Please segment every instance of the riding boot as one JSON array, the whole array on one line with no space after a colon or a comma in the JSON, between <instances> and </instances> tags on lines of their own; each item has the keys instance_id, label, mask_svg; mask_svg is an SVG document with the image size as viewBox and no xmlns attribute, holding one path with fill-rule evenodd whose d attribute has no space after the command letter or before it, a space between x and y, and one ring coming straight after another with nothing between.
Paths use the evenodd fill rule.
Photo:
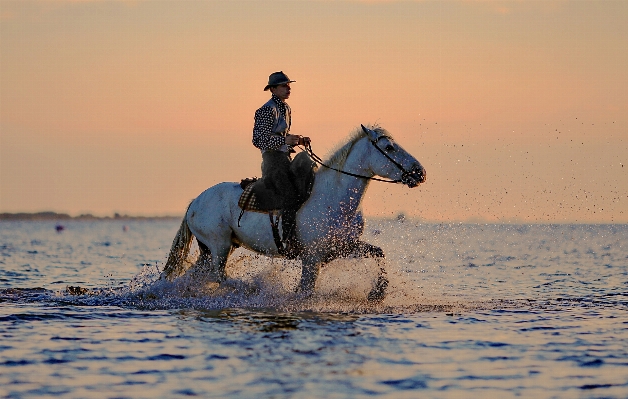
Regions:
<instances>
[{"instance_id":1,"label":"riding boot","mask_svg":"<svg viewBox=\"0 0 628 399\"><path fill-rule=\"evenodd\" d=\"M301 249L300 244L296 236L296 215L298 208L287 208L282 211L282 223L284 251L285 256L290 259L296 259L299 254Z\"/></svg>"}]
</instances>

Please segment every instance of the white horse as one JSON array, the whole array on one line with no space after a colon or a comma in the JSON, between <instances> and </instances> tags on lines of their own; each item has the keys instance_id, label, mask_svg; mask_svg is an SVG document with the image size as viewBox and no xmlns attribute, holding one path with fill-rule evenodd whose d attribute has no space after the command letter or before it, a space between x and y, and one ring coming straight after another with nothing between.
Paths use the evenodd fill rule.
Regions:
<instances>
[{"instance_id":1,"label":"white horse","mask_svg":"<svg viewBox=\"0 0 628 399\"><path fill-rule=\"evenodd\" d=\"M393 140L386 130L378 127L369 128L363 127L354 132L347 143L337 150L316 173L310 197L297 213L297 237L304 247L300 257L302 264L302 274L298 290L306 296L313 292L320 268L323 264L340 257L353 256L383 258L384 254L381 249L360 240L364 226L360 204L371 179L376 175L404 184L411 188L415 187L426 180L425 170L418 161ZM216 282L223 282L226 278L225 267L228 257L234 249L240 246L267 256L280 256L272 232L268 215L263 213L246 212L238 224L241 211L237 203L243 191L238 183L224 182L209 188L191 202L175 238L162 277L171 280L185 272L192 237L196 237L201 252L196 265L203 264ZM369 295L370 300L383 299L388 282L384 270L380 268L378 282Z\"/></svg>"}]
</instances>

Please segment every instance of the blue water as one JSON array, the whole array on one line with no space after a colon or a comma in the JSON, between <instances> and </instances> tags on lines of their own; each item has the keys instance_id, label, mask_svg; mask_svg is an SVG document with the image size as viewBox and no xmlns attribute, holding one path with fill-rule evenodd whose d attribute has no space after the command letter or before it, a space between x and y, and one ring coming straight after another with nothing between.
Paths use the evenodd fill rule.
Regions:
<instances>
[{"instance_id":1,"label":"blue water","mask_svg":"<svg viewBox=\"0 0 628 399\"><path fill-rule=\"evenodd\" d=\"M71 221L57 234L54 222L0 222L0 398L167 398L192 396L257 398L326 397L457 398L462 397L627 398L628 390L628 225L504 225L420 224L414 221L378 220L368 222L364 239L382 247L387 255L386 268L390 282L388 296L382 303L372 304L365 300L377 263L373 260L336 260L322 270L315 296L306 300L292 294L300 273L297 263L262 257L238 249L228 266L229 282L219 288L191 273L170 284L156 281L177 229L179 221ZM84 288L83 295L70 295L67 286Z\"/></svg>"}]
</instances>

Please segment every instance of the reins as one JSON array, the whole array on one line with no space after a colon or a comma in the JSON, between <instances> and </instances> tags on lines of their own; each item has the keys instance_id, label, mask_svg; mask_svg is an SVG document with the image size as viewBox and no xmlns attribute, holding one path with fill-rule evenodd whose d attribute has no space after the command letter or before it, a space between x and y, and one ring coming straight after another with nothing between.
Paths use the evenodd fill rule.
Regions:
<instances>
[{"instance_id":1,"label":"reins","mask_svg":"<svg viewBox=\"0 0 628 399\"><path fill-rule=\"evenodd\" d=\"M383 179L371 176L367 176L356 174L338 169L325 164L321 158L314 153L312 149L310 144L308 144L303 146L313 160L320 165L327 168L349 176L360 178L388 183L402 183L402 179L395 180L391 180ZM393 159L387 154L376 144L378 140L384 138L388 138L390 137L382 135L384 136L380 136L375 140L369 140L374 147L396 166L405 174L409 174L411 172L406 171L405 168Z\"/></svg>"}]
</instances>

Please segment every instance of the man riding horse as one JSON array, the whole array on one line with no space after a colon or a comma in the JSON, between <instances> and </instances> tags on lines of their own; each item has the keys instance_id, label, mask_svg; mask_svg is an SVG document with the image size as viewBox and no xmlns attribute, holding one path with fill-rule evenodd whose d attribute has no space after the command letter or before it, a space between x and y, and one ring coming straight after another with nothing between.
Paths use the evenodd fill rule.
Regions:
<instances>
[{"instance_id":1,"label":"man riding horse","mask_svg":"<svg viewBox=\"0 0 628 399\"><path fill-rule=\"evenodd\" d=\"M292 158L291 154L295 152L293 147L297 145L306 145L310 143L310 138L290 134L291 120L291 109L285 101L289 98L291 90L290 83L296 82L289 79L287 75L280 71L272 73L264 90L272 93L271 99L255 112L255 122L253 130L253 145L262 151L262 178L267 188L271 187L282 200L282 223L284 250L287 254L298 252L298 244L295 233L296 227L296 214L301 202L300 194L294 183L295 177L290 169Z\"/></svg>"},{"instance_id":2,"label":"man riding horse","mask_svg":"<svg viewBox=\"0 0 628 399\"><path fill-rule=\"evenodd\" d=\"M253 142L263 152L262 180L247 179L239 183L223 182L206 189L190 203L175 238L162 273L163 278L171 281L187 272L191 264L188 260L193 238L198 241L199 255L194 267L206 272L212 280L221 283L227 280L226 268L227 260L235 248L240 247L268 256L281 256L301 260L301 277L297 291L305 295L313 294L320 269L323 265L342 257L373 257L381 260L385 254L381 249L360 239L364 229L361 203L371 180L403 184L413 189L426 180L425 170L418 160L402 148L385 129L375 126L357 128L346 142L325 162L312 152L309 139L289 134L291 112L285 101L289 96L291 80L281 71L270 75L266 90L271 90L272 98L256 112ZM368 300L383 300L388 282L384 267L378 263L377 276L367 296ZM289 236L287 247L296 246L297 250L289 252L279 236L275 214L279 208L283 211L283 236ZM292 159L290 152L295 145L303 145L307 148ZM283 197L273 198L273 190L281 193ZM253 210L246 218L242 219L245 210ZM253 180L253 184L245 185L248 180ZM316 163L324 167L317 170ZM268 229L269 217L272 229Z\"/></svg>"}]
</instances>

